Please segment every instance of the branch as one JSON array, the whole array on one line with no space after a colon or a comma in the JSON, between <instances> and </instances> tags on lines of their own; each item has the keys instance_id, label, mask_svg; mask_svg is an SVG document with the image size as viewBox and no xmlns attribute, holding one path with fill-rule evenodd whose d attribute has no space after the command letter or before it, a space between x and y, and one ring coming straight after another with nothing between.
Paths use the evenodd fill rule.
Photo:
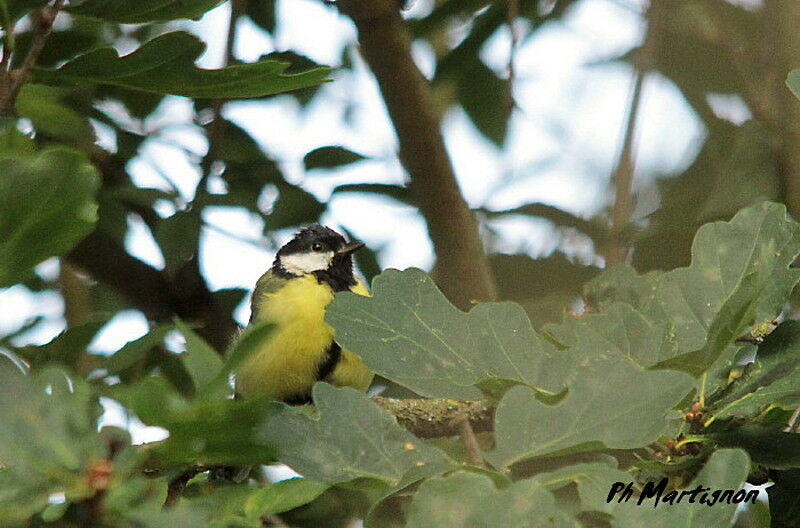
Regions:
<instances>
[{"instance_id":1,"label":"branch","mask_svg":"<svg viewBox=\"0 0 800 528\"><path fill-rule=\"evenodd\" d=\"M96 279L115 289L151 321L169 321L176 315L186 320L199 322L202 326L197 332L220 352L226 348L237 327L231 316L219 309L199 272L196 259L189 262L171 281L159 270L131 256L112 238L98 230L89 235L78 244L67 257L68 261L80 267Z\"/></svg>"},{"instance_id":2,"label":"branch","mask_svg":"<svg viewBox=\"0 0 800 528\"><path fill-rule=\"evenodd\" d=\"M477 222L461 194L448 153L445 148L429 85L413 61L410 49L410 36L399 13L396 0L338 0L337 5L341 12L350 17L355 23L362 55L374 73L399 140L399 157L410 178L409 186L427 226L437 257L437 283L451 302L462 309L469 309L475 301L494 300L496 291L478 229Z\"/></svg>"},{"instance_id":3,"label":"branch","mask_svg":"<svg viewBox=\"0 0 800 528\"><path fill-rule=\"evenodd\" d=\"M624 131L623 145L615 168L612 175L615 191L615 199L611 213L611 229L612 237L610 245L605 250L607 265L622 263L627 259L630 248L625 236L632 211L632 186L634 175L634 141L636 125L641 104L642 91L644 79L653 66L655 49L659 42L664 5L662 0L653 0L648 10L649 25L645 41L634 64L635 72L630 105Z\"/></svg>"},{"instance_id":4,"label":"branch","mask_svg":"<svg viewBox=\"0 0 800 528\"><path fill-rule=\"evenodd\" d=\"M34 28L33 40L20 68L9 72L9 83L0 103L0 115L7 116L12 114L17 96L38 59L51 32L54 20L63 6L64 0L56 0L52 7L46 7L34 13L32 17Z\"/></svg>"},{"instance_id":5,"label":"branch","mask_svg":"<svg viewBox=\"0 0 800 528\"><path fill-rule=\"evenodd\" d=\"M225 122L222 118L222 110L226 101L222 99L216 99L211 102L212 120L208 127L207 135L208 149L200 164L201 174L195 195L195 201L199 197L205 197L208 192L206 187L208 179L211 175L214 162L218 156L218 145L225 132ZM221 68L229 66L234 60L234 47L236 36L236 28L239 18L245 7L247 0L230 0L231 10L226 34L225 51Z\"/></svg>"},{"instance_id":6,"label":"branch","mask_svg":"<svg viewBox=\"0 0 800 528\"><path fill-rule=\"evenodd\" d=\"M431 438L461 435L463 431L461 424L466 421L474 432L484 432L493 430L493 421L494 409L487 401L458 401L444 398L432 399L399 399L376 396L371 399L386 411L394 416L400 425L419 437L424 438Z\"/></svg>"}]
</instances>

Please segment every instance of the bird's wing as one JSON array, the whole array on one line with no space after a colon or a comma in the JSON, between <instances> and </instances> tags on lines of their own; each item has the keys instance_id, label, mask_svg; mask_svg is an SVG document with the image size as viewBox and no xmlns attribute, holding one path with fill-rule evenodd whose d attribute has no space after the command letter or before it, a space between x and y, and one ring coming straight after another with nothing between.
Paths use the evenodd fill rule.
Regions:
<instances>
[{"instance_id":1,"label":"bird's wing","mask_svg":"<svg viewBox=\"0 0 800 528\"><path fill-rule=\"evenodd\" d=\"M277 276L270 269L259 278L252 296L251 303L251 315L249 321L250 325L258 318L260 305L262 305L264 296L278 291L286 284L287 280Z\"/></svg>"}]
</instances>

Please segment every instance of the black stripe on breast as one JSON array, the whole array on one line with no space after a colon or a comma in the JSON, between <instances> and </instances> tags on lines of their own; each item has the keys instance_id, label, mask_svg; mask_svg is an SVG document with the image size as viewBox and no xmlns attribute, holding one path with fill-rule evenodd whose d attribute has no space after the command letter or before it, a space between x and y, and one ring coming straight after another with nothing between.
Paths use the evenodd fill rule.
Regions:
<instances>
[{"instance_id":1,"label":"black stripe on breast","mask_svg":"<svg viewBox=\"0 0 800 528\"><path fill-rule=\"evenodd\" d=\"M317 369L317 381L323 381L333 372L341 358L341 348L336 342L332 342L326 351Z\"/></svg>"}]
</instances>

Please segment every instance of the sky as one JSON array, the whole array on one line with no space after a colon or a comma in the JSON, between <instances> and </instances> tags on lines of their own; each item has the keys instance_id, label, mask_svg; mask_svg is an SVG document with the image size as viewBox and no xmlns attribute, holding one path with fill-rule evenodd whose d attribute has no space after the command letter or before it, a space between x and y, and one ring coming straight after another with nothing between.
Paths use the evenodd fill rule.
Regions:
<instances>
[{"instance_id":1,"label":"sky","mask_svg":"<svg viewBox=\"0 0 800 528\"><path fill-rule=\"evenodd\" d=\"M537 200L588 218L599 211L610 198L609 176L617 159L633 81L631 67L614 60L641 42L644 32L640 15L644 0L581 0L559 23L552 23L524 39L514 55L516 111L510 125L507 146L501 151L479 134L461 109L449 110L441 125L459 182L468 204L500 210ZM291 179L325 202L338 184L361 182L404 183L404 173L396 158L396 141L375 82L362 61L355 56L353 73L338 71L306 111L288 96L265 102L229 102L223 115L248 130L267 152L279 162ZM655 73L646 77L635 139L637 166L634 186L640 196L635 214L642 217L658 207L655 179L689 166L706 132L674 85ZM381 267L431 267L433 256L424 224L412 208L382 199L340 194L333 197L322 221L334 227L343 226L380 251ZM239 24L234 55L247 63L270 51L291 49L334 68L340 62L342 45L355 36L351 22L317 0L280 0L279 5L280 31L271 39L243 18ZM259 218L242 210L210 207L202 235L201 267L212 289L233 287L251 288L274 258L261 237L263 226ZM189 201L200 174L196 162L208 148L202 133L187 125L193 116L190 100L169 96L146 128L164 131L159 138L148 140L142 155L128 167L136 184L167 189L164 172ZM64 328L62 301L56 294L32 294L20 285L0 291L0 335L13 330L32 317L43 314L49 322L18 340L18 344L45 343ZM560 242L547 222L508 217L491 224L502 236L497 245L501 251L546 255ZM201 36L209 46L198 65L209 69L221 66L229 9L227 2L196 21L182 22L183 27ZM135 311L118 313L89 346L96 353L108 353L148 332L146 320ZM341 145L368 156L368 160L338 171L303 171L302 158L306 152L324 145ZM126 247L132 254L159 268L164 259L141 221L132 215ZM482 51L483 61L498 72L504 72L509 61L510 34L506 27L493 36ZM742 102L722 95L709 101L718 114L737 123L749 117ZM432 51L418 42L412 49L423 73L430 76L433 66ZM418 18L432 8L430 0L416 0L405 16ZM55 277L58 264L52 259L38 266L42 276ZM98 125L99 144L114 149L113 137ZM246 323L250 313L245 301L234 314L240 323ZM136 427L136 439L153 439L157 432ZM165 216L175 211L173 205L160 203L158 212ZM123 419L111 413L107 418L110 424ZM282 242L292 236L288 232L279 234ZM120 53L133 51L122 42ZM736 0L750 6L756 0Z\"/></svg>"}]
</instances>

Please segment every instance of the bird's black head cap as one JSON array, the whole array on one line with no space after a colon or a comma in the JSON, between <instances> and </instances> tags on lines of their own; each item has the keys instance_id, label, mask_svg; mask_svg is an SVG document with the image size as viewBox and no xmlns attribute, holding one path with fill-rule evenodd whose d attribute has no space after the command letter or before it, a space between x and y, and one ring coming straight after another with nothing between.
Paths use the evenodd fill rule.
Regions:
<instances>
[{"instance_id":1,"label":"bird's black head cap","mask_svg":"<svg viewBox=\"0 0 800 528\"><path fill-rule=\"evenodd\" d=\"M291 241L286 244L277 252L273 267L274 272L279 276L286 278L290 278L309 273L315 275L318 281L329 284L334 291L342 291L349 290L356 282L353 272L352 252L363 245L359 243L348 243L342 235L328 227L317 224L313 224L299 231ZM310 260L318 263L317 269L302 270L291 264L304 260L303 256Z\"/></svg>"}]
</instances>

